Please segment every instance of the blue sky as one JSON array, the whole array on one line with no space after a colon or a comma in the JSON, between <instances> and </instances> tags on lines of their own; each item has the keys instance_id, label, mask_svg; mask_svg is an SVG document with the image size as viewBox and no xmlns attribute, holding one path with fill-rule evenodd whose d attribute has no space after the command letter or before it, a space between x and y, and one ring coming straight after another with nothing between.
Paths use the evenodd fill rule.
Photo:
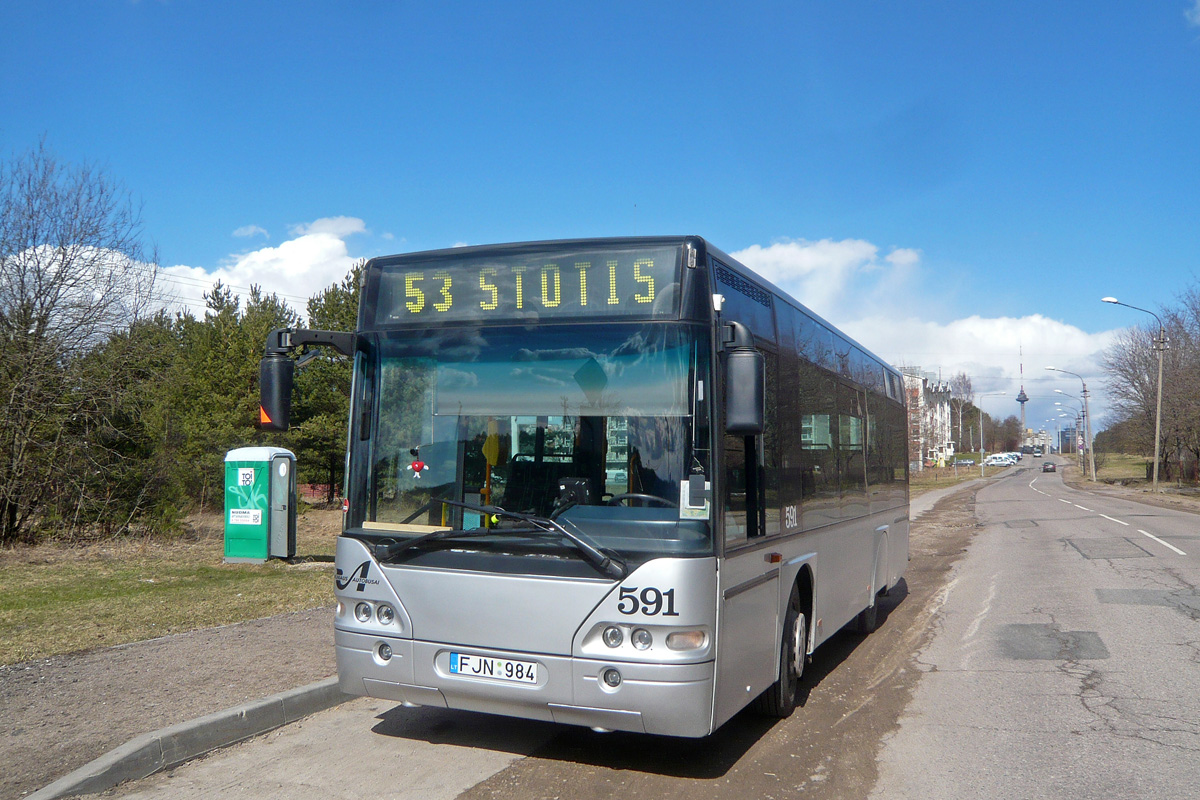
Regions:
<instances>
[{"instance_id":1,"label":"blue sky","mask_svg":"<svg viewBox=\"0 0 1200 800\"><path fill-rule=\"evenodd\" d=\"M1098 355L1116 329L1142 323L1144 315L1098 302L1106 294L1156 311L1197 281L1200 232L1200 11L1195 0L942 2L610 3L585 9L558 3L319 3L84 0L0 4L0 29L8 33L0 60L0 157L21 154L43 137L60 158L101 163L143 203L146 235L158 245L166 285L187 305L216 278L301 299L340 279L356 258L459 244L607 235L697 233L741 257L893 363L972 374L977 391L1017 393L1022 350L1031 427L1052 415L1054 388L1077 392L1078 381L1042 370L1048 363L1085 374L1100 418L1106 405ZM1008 398L987 398L984 409L1001 417L1017 410Z\"/></svg>"}]
</instances>

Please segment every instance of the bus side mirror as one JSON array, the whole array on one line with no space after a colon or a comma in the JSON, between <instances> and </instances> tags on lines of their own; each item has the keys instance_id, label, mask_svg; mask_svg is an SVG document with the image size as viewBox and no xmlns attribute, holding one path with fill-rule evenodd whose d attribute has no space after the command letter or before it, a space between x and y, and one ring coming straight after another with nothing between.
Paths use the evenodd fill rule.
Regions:
<instances>
[{"instance_id":1,"label":"bus side mirror","mask_svg":"<svg viewBox=\"0 0 1200 800\"><path fill-rule=\"evenodd\" d=\"M290 408L295 362L286 355L278 353L269 353L260 361L260 429L266 431L287 431L290 423Z\"/></svg>"},{"instance_id":2,"label":"bus side mirror","mask_svg":"<svg viewBox=\"0 0 1200 800\"><path fill-rule=\"evenodd\" d=\"M756 436L763 433L765 425L765 360L763 354L753 347L729 349L726 354L725 385L725 429L728 434L746 436Z\"/></svg>"}]
</instances>

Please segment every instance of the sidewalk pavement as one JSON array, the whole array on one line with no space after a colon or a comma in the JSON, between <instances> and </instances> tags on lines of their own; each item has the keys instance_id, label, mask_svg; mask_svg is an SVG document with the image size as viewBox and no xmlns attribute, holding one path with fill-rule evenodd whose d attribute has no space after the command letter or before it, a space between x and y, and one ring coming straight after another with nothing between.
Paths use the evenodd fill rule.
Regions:
<instances>
[{"instance_id":1,"label":"sidewalk pavement","mask_svg":"<svg viewBox=\"0 0 1200 800\"><path fill-rule=\"evenodd\" d=\"M244 704L137 737L26 797L26 800L55 800L62 797L102 792L128 780L140 779L214 750L269 731L314 713L337 705L352 698L341 692L336 677Z\"/></svg>"}]
</instances>

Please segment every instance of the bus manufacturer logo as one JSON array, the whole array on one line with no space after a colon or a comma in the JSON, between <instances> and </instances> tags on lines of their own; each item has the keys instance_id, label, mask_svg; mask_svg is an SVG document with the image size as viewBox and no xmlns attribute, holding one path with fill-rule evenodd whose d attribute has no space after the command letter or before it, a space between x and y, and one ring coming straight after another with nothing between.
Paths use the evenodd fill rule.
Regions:
<instances>
[{"instance_id":1,"label":"bus manufacturer logo","mask_svg":"<svg viewBox=\"0 0 1200 800\"><path fill-rule=\"evenodd\" d=\"M356 583L356 591L363 592L367 585L378 585L380 580L368 577L370 566L370 561L364 561L354 570L348 578L342 581L343 571L340 567L336 569L335 584L338 590L344 590L352 583Z\"/></svg>"}]
</instances>

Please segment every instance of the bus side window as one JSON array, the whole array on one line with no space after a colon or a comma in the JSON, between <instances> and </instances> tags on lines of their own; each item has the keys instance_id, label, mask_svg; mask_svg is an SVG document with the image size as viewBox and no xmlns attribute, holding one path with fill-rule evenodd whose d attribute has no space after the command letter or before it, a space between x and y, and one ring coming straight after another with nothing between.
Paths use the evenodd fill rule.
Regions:
<instances>
[{"instance_id":1,"label":"bus side window","mask_svg":"<svg viewBox=\"0 0 1200 800\"><path fill-rule=\"evenodd\" d=\"M725 434L724 441L725 463L723 509L726 542L734 544L745 541L748 537L746 470L746 437Z\"/></svg>"}]
</instances>

